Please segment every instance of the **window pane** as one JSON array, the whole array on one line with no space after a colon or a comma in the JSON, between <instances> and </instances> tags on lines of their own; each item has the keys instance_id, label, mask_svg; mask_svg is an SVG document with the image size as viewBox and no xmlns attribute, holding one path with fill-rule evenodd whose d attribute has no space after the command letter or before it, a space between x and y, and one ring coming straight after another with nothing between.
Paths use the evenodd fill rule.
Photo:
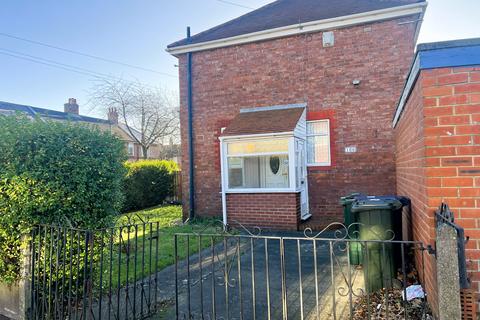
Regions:
<instances>
[{"instance_id":1,"label":"window pane","mask_svg":"<svg viewBox=\"0 0 480 320\"><path fill-rule=\"evenodd\" d=\"M330 163L330 140L329 136L312 136L307 138L307 159L308 163L317 163L326 164Z\"/></svg>"},{"instance_id":2,"label":"window pane","mask_svg":"<svg viewBox=\"0 0 480 320\"><path fill-rule=\"evenodd\" d=\"M134 144L132 143L128 143L128 155L130 156L134 156Z\"/></svg>"},{"instance_id":3,"label":"window pane","mask_svg":"<svg viewBox=\"0 0 480 320\"><path fill-rule=\"evenodd\" d=\"M270 140L246 141L228 143L228 155L249 154L257 153L280 152L288 152L288 139L274 139Z\"/></svg>"},{"instance_id":4,"label":"window pane","mask_svg":"<svg viewBox=\"0 0 480 320\"><path fill-rule=\"evenodd\" d=\"M329 133L329 122L327 121L314 121L310 122L307 122L307 134L310 135L319 134L324 135L328 135Z\"/></svg>"},{"instance_id":5,"label":"window pane","mask_svg":"<svg viewBox=\"0 0 480 320\"><path fill-rule=\"evenodd\" d=\"M289 188L289 174L288 155L270 156L233 157L228 158L229 189L252 188L260 188L266 189Z\"/></svg>"},{"instance_id":6,"label":"window pane","mask_svg":"<svg viewBox=\"0 0 480 320\"><path fill-rule=\"evenodd\" d=\"M242 158L229 158L228 161L228 167L229 187L232 188L238 188L243 186L243 167Z\"/></svg>"}]
</instances>

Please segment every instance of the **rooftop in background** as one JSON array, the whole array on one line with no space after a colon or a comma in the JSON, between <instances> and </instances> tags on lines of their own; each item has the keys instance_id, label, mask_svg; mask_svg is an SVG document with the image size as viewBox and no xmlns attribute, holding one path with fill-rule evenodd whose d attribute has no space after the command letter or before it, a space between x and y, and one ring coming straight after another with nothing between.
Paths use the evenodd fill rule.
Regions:
<instances>
[{"instance_id":1,"label":"rooftop in background","mask_svg":"<svg viewBox=\"0 0 480 320\"><path fill-rule=\"evenodd\" d=\"M244 135L261 134L280 133L293 132L305 109L306 105L304 104L299 104L295 105L291 105L267 107L247 109L242 109L239 114L235 117L227 127L222 134L222 136L231 136Z\"/></svg>"},{"instance_id":2,"label":"rooftop in background","mask_svg":"<svg viewBox=\"0 0 480 320\"><path fill-rule=\"evenodd\" d=\"M110 124L110 121L103 119L96 118L69 113L36 107L25 105L16 104L7 102L0 101L0 114L5 114L19 112L25 113L33 117L37 116L51 118L51 119L76 121L85 122L95 123Z\"/></svg>"},{"instance_id":3,"label":"rooftop in background","mask_svg":"<svg viewBox=\"0 0 480 320\"><path fill-rule=\"evenodd\" d=\"M328 0L279 0L220 25L195 35L188 40L186 38L168 45L169 49L181 46L195 44L222 39L278 28L310 22L330 19L339 17L404 6L411 4L425 3L425 0L340 0L334 1Z\"/></svg>"},{"instance_id":4,"label":"rooftop in background","mask_svg":"<svg viewBox=\"0 0 480 320\"><path fill-rule=\"evenodd\" d=\"M417 47L417 52L408 77L401 97L397 107L393 121L393 126L396 126L415 84L421 70L429 69L478 65L480 66L480 38L473 38L469 39L464 39L448 41L420 44Z\"/></svg>"}]
</instances>

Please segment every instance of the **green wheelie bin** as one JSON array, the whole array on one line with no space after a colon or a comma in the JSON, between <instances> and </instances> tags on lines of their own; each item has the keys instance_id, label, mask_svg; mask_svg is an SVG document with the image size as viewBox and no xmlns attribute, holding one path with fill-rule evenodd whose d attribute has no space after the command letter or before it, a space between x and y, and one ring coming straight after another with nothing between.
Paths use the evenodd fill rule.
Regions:
<instances>
[{"instance_id":1,"label":"green wheelie bin","mask_svg":"<svg viewBox=\"0 0 480 320\"><path fill-rule=\"evenodd\" d=\"M344 223L348 230L350 235L354 236L358 235L358 226L356 225L350 226L356 222L351 211L352 206L355 201L357 197L365 197L360 193L352 193L346 196L340 198L340 203L343 207L344 217ZM359 265L361 262L361 247L360 243L356 242L350 242L349 249L350 265Z\"/></svg>"},{"instance_id":2,"label":"green wheelie bin","mask_svg":"<svg viewBox=\"0 0 480 320\"><path fill-rule=\"evenodd\" d=\"M354 217L355 221L359 223L359 243L362 251L360 261L363 265L365 282L365 286L370 294L391 284L391 279L395 277L396 263L393 250L393 244L382 241L394 240L395 235L394 232L398 227L396 225L398 213L403 204L397 199L385 199L371 197L357 200L352 204L351 211ZM372 240L380 240L379 242L371 241Z\"/></svg>"}]
</instances>

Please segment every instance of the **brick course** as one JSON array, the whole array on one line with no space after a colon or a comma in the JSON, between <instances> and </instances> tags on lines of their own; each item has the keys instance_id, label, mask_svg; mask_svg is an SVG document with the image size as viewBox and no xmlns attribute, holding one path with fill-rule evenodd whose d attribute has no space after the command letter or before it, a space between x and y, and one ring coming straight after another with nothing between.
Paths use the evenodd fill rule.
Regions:
<instances>
[{"instance_id":1,"label":"brick course","mask_svg":"<svg viewBox=\"0 0 480 320\"><path fill-rule=\"evenodd\" d=\"M262 226L262 228L278 230L296 230L300 219L300 193L270 193L238 194L234 193L227 195L227 201L228 223L234 225L238 222L245 226L250 227Z\"/></svg>"},{"instance_id":2,"label":"brick course","mask_svg":"<svg viewBox=\"0 0 480 320\"><path fill-rule=\"evenodd\" d=\"M325 49L322 44L322 33L305 34L278 39L193 53L193 96L195 167L196 186L195 202L197 214L203 216L221 216L219 137L221 127L227 126L241 108L308 102L307 112L334 112L335 124L332 145L332 154L335 160L335 164L326 169L310 168L308 177L311 214L324 225L334 221L343 221L338 197L353 192L362 192L370 194L394 194L396 190L395 177L394 138L391 119L413 57L415 23L404 23L416 17L406 17L392 20L334 30L335 46ZM181 110L181 130L183 146L182 168L188 168L186 81L186 55L179 55ZM188 170L183 170L184 199L188 199ZM347 146L357 146L357 153L347 155L344 151ZM353 79L361 79L361 84L357 88L351 84ZM188 212L188 200L184 204L184 212Z\"/></svg>"},{"instance_id":3,"label":"brick course","mask_svg":"<svg viewBox=\"0 0 480 320\"><path fill-rule=\"evenodd\" d=\"M442 202L447 203L455 214L456 222L465 228L465 235L471 237L467 247L468 270L472 280L472 287L478 291L480 290L480 231L480 165L479 161L480 147L479 135L480 119L476 117L480 112L477 99L480 89L480 80L477 75L480 68L475 67L445 68L421 71L419 78L405 107L404 112L397 126L396 133L397 192L412 198L414 238L428 244L434 245L435 233L434 212ZM436 309L435 263L433 257L429 257L425 260L426 276L425 281L430 303Z\"/></svg>"}]
</instances>

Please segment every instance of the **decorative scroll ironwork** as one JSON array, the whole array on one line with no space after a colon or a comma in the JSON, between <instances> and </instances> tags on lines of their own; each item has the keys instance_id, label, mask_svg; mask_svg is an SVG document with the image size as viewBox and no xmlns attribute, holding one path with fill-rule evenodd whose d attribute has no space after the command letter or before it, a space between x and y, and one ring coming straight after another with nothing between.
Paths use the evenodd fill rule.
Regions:
<instances>
[{"instance_id":1,"label":"decorative scroll ironwork","mask_svg":"<svg viewBox=\"0 0 480 320\"><path fill-rule=\"evenodd\" d=\"M198 235L207 234L230 235L235 235L239 233L243 233L247 234L251 236L261 236L262 230L259 226L249 227L245 226L241 223L236 220L232 219L233 224L225 224L222 220L216 219L209 219L209 223L205 223L202 229L196 231L192 231L193 234ZM185 224L189 224L189 219L185 220Z\"/></svg>"},{"instance_id":2,"label":"decorative scroll ironwork","mask_svg":"<svg viewBox=\"0 0 480 320\"><path fill-rule=\"evenodd\" d=\"M334 222L325 227L319 232L315 232L310 228L306 228L304 231L304 236L309 239L321 239L323 236L326 239L331 238L332 231L335 239L339 240L366 240L391 241L395 240L396 236L394 231L390 229L377 228L376 230L376 226L370 226L360 223L353 223L347 226L342 223L338 222ZM361 235L360 230L363 230L364 234L368 235L368 237L361 239ZM382 229L382 231L377 230Z\"/></svg>"}]
</instances>

